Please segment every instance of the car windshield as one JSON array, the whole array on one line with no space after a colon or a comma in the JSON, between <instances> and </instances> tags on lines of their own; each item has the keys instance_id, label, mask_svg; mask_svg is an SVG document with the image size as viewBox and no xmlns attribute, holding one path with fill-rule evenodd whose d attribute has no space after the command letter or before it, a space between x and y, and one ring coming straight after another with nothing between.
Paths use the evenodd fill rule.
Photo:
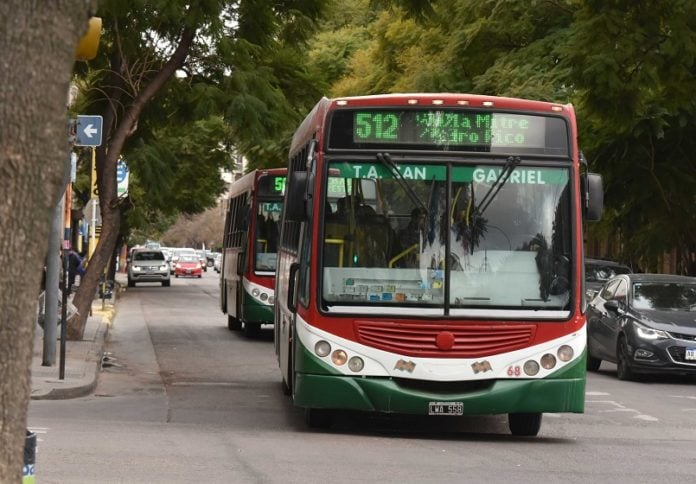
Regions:
<instances>
[{"instance_id":1,"label":"car windshield","mask_svg":"<svg viewBox=\"0 0 696 484\"><path fill-rule=\"evenodd\" d=\"M605 282L619 274L627 274L631 272L630 268L620 265L615 265L591 263L586 263L585 268L585 276L587 281L592 282Z\"/></svg>"},{"instance_id":2,"label":"car windshield","mask_svg":"<svg viewBox=\"0 0 696 484\"><path fill-rule=\"evenodd\" d=\"M188 254L180 255L179 262L198 262L199 260L197 256Z\"/></svg>"},{"instance_id":3,"label":"car windshield","mask_svg":"<svg viewBox=\"0 0 696 484\"><path fill-rule=\"evenodd\" d=\"M160 251L156 251L149 252L142 251L134 253L134 261L161 261L165 260L164 254Z\"/></svg>"},{"instance_id":4,"label":"car windshield","mask_svg":"<svg viewBox=\"0 0 696 484\"><path fill-rule=\"evenodd\" d=\"M398 180L386 165L380 163L342 161L331 163L325 191L325 221L323 229L323 302L325 307L344 306L393 306L395 310L405 304L431 307L439 313L447 305L452 313L479 308L568 310L570 298L570 211L568 170L564 168L518 166L497 194L482 203L499 176L502 167L485 165L461 165L401 163L397 168L402 176Z\"/></svg>"},{"instance_id":5,"label":"car windshield","mask_svg":"<svg viewBox=\"0 0 696 484\"><path fill-rule=\"evenodd\" d=\"M696 284L673 283L637 282L633 284L633 307L640 310L679 311L696 311Z\"/></svg>"}]
</instances>

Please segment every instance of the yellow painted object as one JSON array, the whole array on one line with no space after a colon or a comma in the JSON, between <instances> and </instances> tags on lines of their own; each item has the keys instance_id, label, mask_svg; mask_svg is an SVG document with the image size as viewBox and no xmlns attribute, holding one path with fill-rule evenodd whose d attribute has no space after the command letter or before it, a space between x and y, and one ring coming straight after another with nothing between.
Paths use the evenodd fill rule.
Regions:
<instances>
[{"instance_id":1,"label":"yellow painted object","mask_svg":"<svg viewBox=\"0 0 696 484\"><path fill-rule=\"evenodd\" d=\"M93 59L97 56L102 25L102 19L99 17L90 17L87 31L79 41L75 53L75 59L81 61L85 61Z\"/></svg>"}]
</instances>

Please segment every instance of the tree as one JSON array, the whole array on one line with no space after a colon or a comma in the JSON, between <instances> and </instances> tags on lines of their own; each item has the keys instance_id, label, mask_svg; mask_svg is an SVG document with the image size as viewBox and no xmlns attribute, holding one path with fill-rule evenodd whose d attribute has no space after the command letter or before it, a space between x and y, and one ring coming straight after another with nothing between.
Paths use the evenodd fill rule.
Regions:
<instances>
[{"instance_id":1,"label":"tree","mask_svg":"<svg viewBox=\"0 0 696 484\"><path fill-rule=\"evenodd\" d=\"M172 205L186 213L197 213L212 205L223 188L216 169L231 162L231 141L258 166L281 162L280 155L309 92L301 58L294 46L310 33L312 19L320 14L322 2L318 0L292 0L281 3L265 0L191 2L164 0L149 1L146 5L136 1L107 0L100 11L105 26L101 69L81 73L90 88L86 101L101 110L104 120L104 143L97 151L97 173L102 222L101 238L73 301L80 313L69 323L68 336L80 340L100 275L111 259L120 231L123 202L116 197L116 163L123 153L135 161L134 179L148 182L148 203L151 209L166 212ZM130 196L130 202L141 207L142 201ZM211 169L199 171L202 160ZM149 163L162 168L153 171Z\"/></svg>"},{"instance_id":2,"label":"tree","mask_svg":"<svg viewBox=\"0 0 696 484\"><path fill-rule=\"evenodd\" d=\"M37 299L53 209L66 186L69 149L66 125L66 102L77 40L86 29L88 19L95 6L92 2L79 1L31 2L8 0L0 4L0 13L4 29L0 41L5 68L0 69L0 184L3 202L0 206L0 229L3 235L0 247L0 263L9 276L0 280L0 424L0 482L21 482L23 453L31 381L30 374Z\"/></svg>"},{"instance_id":3,"label":"tree","mask_svg":"<svg viewBox=\"0 0 696 484\"><path fill-rule=\"evenodd\" d=\"M696 165L693 154L696 108L692 94L696 85L696 4L687 1L635 2L628 0L600 2L594 0L533 2L458 0L434 0L426 14L414 17L405 14L402 8L428 5L424 0L384 1L378 4L387 6L384 11L340 31L354 33L350 38L340 38L332 26L321 34L331 36L343 45L362 44L345 60L339 57L338 66L347 66L337 78L327 78L335 95L369 94L378 92L449 91L531 98L574 104L577 112L580 144L593 170L602 173L605 180L605 217L600 224L590 226L590 236L621 237L623 244L620 258L630 260L647 270L658 270L657 260L666 252L676 249L679 273L696 272L696 201L693 188L696 182Z\"/></svg>"}]
</instances>

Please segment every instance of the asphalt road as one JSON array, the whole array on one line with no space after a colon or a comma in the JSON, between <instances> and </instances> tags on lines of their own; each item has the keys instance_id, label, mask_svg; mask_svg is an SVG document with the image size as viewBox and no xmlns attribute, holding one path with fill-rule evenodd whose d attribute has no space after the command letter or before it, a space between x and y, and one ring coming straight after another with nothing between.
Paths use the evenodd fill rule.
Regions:
<instances>
[{"instance_id":1,"label":"asphalt road","mask_svg":"<svg viewBox=\"0 0 696 484\"><path fill-rule=\"evenodd\" d=\"M38 433L37 481L43 483L100 482L360 483L565 482L690 482L696 474L696 382L661 378L639 383L617 381L614 366L604 363L599 373L588 375L586 414L545 415L540 434L535 438L516 438L509 435L505 416L470 418L379 418L343 414L330 430L319 432L306 429L302 413L281 392L280 376L273 350L272 329L267 329L255 340L227 330L225 316L218 310L217 274L210 270L200 279L173 279L171 288L142 284L128 290L121 299L108 344L109 356L94 395L67 401L31 401L29 427Z\"/></svg>"}]
</instances>

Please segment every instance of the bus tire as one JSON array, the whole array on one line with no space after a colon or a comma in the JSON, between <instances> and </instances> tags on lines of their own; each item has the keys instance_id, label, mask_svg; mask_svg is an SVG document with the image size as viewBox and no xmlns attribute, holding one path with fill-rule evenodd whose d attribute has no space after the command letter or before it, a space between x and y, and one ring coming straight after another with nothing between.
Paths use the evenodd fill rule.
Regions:
<instances>
[{"instance_id":1,"label":"bus tire","mask_svg":"<svg viewBox=\"0 0 696 484\"><path fill-rule=\"evenodd\" d=\"M242 325L240 321L236 318L231 315L228 314L228 329L231 331L238 331L242 329Z\"/></svg>"},{"instance_id":2,"label":"bus tire","mask_svg":"<svg viewBox=\"0 0 696 484\"><path fill-rule=\"evenodd\" d=\"M598 358L591 356L588 351L587 358L587 362L586 366L588 371L592 371L595 372L599 370L602 360Z\"/></svg>"},{"instance_id":3,"label":"bus tire","mask_svg":"<svg viewBox=\"0 0 696 484\"><path fill-rule=\"evenodd\" d=\"M246 336L249 337L257 337L260 331L260 324L258 323L253 323L245 322L244 325L244 331Z\"/></svg>"},{"instance_id":4,"label":"bus tire","mask_svg":"<svg viewBox=\"0 0 696 484\"><path fill-rule=\"evenodd\" d=\"M327 409L313 408L305 408L305 421L308 427L315 429L325 429L330 427L333 419L331 411Z\"/></svg>"},{"instance_id":5,"label":"bus tire","mask_svg":"<svg viewBox=\"0 0 696 484\"><path fill-rule=\"evenodd\" d=\"M292 345L289 345L288 352L288 362L286 375L282 379L282 383L283 391L284 395L289 396L293 396L294 368L294 360L292 352Z\"/></svg>"},{"instance_id":6,"label":"bus tire","mask_svg":"<svg viewBox=\"0 0 696 484\"><path fill-rule=\"evenodd\" d=\"M542 418L542 413L509 413L508 418L509 428L513 436L536 436L540 429Z\"/></svg>"}]
</instances>

